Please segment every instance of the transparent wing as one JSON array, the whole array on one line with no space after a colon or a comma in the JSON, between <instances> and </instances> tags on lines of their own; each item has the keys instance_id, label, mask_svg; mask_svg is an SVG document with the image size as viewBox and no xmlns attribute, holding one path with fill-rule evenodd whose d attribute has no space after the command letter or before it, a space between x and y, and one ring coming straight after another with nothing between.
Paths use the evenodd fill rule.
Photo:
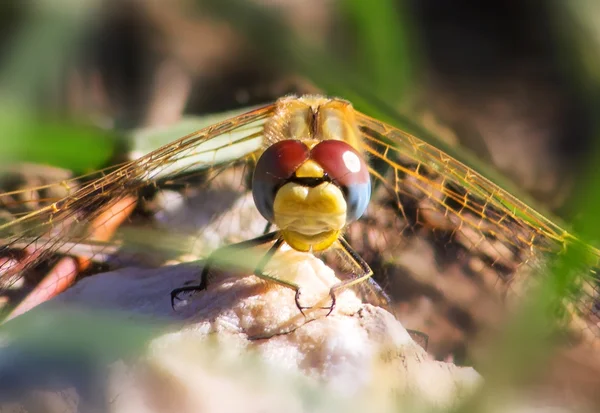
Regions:
<instances>
[{"instance_id":1,"label":"transparent wing","mask_svg":"<svg viewBox=\"0 0 600 413\"><path fill-rule=\"evenodd\" d=\"M161 187L175 186L182 181L176 177L197 175L199 179L212 179L232 164L248 158L261 149L263 144L262 133L264 123L271 115L274 105L269 105L200 130L166 145L135 160L87 176L87 183L80 184L80 179L65 179L57 183L3 193L0 197L4 205L20 205L33 202L46 205L31 212L18 211L8 222L0 224L0 290L5 290L21 278L24 272L41 264L57 253L68 254L75 248L86 257L92 259L98 255L112 252L105 241L111 239L120 223L127 219L146 190ZM48 192L61 187L64 195L34 195ZM61 270L68 279L66 272L75 270L72 265ZM110 242L112 249L116 243Z\"/></svg>"},{"instance_id":2,"label":"transparent wing","mask_svg":"<svg viewBox=\"0 0 600 413\"><path fill-rule=\"evenodd\" d=\"M532 275L542 273L548 256L562 253L570 245L582 243L569 233L476 172L439 150L411 135L357 112L357 120L363 136L363 150L370 158L372 177L386 190L388 206L393 206L402 218L404 240L409 233L427 233L438 245L438 256L451 254L454 262L469 256L468 271L473 277L481 276L480 284L487 284L491 289L505 293L518 293L536 278ZM600 253L595 249L585 245L590 259L581 269L582 290L573 294L567 309L576 321L577 328L594 337L600 336L599 315L596 309L599 295L598 278L595 271ZM392 249L400 243L388 239L385 243ZM492 273L493 279L485 279L485 275ZM386 224L379 222L378 227L385 228ZM386 234L387 238L393 238L395 234Z\"/></svg>"}]
</instances>

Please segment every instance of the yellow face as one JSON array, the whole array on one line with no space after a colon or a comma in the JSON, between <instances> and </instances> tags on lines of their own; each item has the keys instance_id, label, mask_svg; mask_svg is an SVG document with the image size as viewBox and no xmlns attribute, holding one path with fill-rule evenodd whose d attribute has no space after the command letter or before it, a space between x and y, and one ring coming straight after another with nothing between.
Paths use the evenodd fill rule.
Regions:
<instances>
[{"instance_id":1,"label":"yellow face","mask_svg":"<svg viewBox=\"0 0 600 413\"><path fill-rule=\"evenodd\" d=\"M281 187L276 195L273 209L274 213L274 223L281 229L284 240L293 248L300 251L320 251L328 248L339 236L346 223L347 205L342 192L337 186L329 182L324 182L314 187L310 187L290 182ZM323 178L325 172L314 160L307 160L296 172L296 176L306 178Z\"/></svg>"}]
</instances>

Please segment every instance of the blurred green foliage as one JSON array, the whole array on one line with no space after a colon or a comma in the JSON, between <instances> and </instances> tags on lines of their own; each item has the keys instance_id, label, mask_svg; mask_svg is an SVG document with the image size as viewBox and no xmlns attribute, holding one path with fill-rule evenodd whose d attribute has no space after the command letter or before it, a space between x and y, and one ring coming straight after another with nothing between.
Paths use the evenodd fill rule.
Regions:
<instances>
[{"instance_id":1,"label":"blurred green foliage","mask_svg":"<svg viewBox=\"0 0 600 413\"><path fill-rule=\"evenodd\" d=\"M76 175L100 169L114 156L117 141L114 134L88 126L66 123L62 121L52 119L42 120L38 117L21 110L17 112L9 110L0 112L1 147L0 162L26 162L53 165L73 171Z\"/></svg>"},{"instance_id":2,"label":"blurred green foliage","mask_svg":"<svg viewBox=\"0 0 600 413\"><path fill-rule=\"evenodd\" d=\"M68 61L75 58L81 46L87 24L96 11L95 2L90 0L77 2L67 0L57 1L42 0L35 2L25 2L21 3L20 23L9 38L0 73L0 162L32 162L49 164L72 170L76 173L82 173L97 169L105 165L114 154L117 141L114 134L91 127L51 118L39 102L45 94L62 81Z\"/></svg>"}]
</instances>

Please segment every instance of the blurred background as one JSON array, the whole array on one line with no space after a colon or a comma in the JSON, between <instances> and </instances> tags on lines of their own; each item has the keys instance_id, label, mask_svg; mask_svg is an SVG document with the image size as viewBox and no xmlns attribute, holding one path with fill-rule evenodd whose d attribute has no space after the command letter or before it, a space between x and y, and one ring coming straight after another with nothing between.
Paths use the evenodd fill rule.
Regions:
<instances>
[{"instance_id":1,"label":"blurred background","mask_svg":"<svg viewBox=\"0 0 600 413\"><path fill-rule=\"evenodd\" d=\"M42 0L0 3L0 169L4 191L25 188L89 172L119 162L141 151L135 131L178 124L187 116L211 114L270 102L285 94L319 93L349 99L358 110L406 130L455 156L542 211L558 216L581 230L592 240L599 238L584 217L586 204L594 205L594 164L598 148L598 86L600 82L600 5L592 0L508 0L497 2L422 0L196 0L143 1ZM465 355L463 338L449 332L450 344L433 347L438 358Z\"/></svg>"},{"instance_id":2,"label":"blurred background","mask_svg":"<svg viewBox=\"0 0 600 413\"><path fill-rule=\"evenodd\" d=\"M201 1L39 1L2 3L0 53L2 59L3 157L52 164L81 172L110 162L129 144L122 134L129 129L176 123L183 114L204 114L269 102L286 93L318 92L350 99L357 108L373 115L397 110L396 123L423 129L450 145L469 149L483 166L492 165L516 186L550 210L572 219L569 201L593 143L596 62L593 57L598 40L594 19L598 11L593 1L558 2L537 0L496 2L485 7L467 1L411 0L387 0L371 4L357 0ZM98 145L94 155L77 150L76 138ZM428 133L419 136L428 141Z\"/></svg>"}]
</instances>

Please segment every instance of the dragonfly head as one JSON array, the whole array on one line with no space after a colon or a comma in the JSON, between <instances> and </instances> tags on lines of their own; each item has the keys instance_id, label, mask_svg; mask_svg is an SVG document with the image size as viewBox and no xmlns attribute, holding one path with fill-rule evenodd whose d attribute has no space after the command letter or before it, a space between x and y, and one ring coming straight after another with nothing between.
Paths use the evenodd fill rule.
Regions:
<instances>
[{"instance_id":1,"label":"dragonfly head","mask_svg":"<svg viewBox=\"0 0 600 413\"><path fill-rule=\"evenodd\" d=\"M259 211L266 219L279 227L286 242L293 248L300 251L318 251L326 249L339 238L341 232L347 224L359 218L364 212L369 202L371 191L370 178L367 165L358 152L346 142L335 140L323 140L310 148L301 140L282 140L269 147L258 160L253 177L253 194L255 203Z\"/></svg>"}]
</instances>

